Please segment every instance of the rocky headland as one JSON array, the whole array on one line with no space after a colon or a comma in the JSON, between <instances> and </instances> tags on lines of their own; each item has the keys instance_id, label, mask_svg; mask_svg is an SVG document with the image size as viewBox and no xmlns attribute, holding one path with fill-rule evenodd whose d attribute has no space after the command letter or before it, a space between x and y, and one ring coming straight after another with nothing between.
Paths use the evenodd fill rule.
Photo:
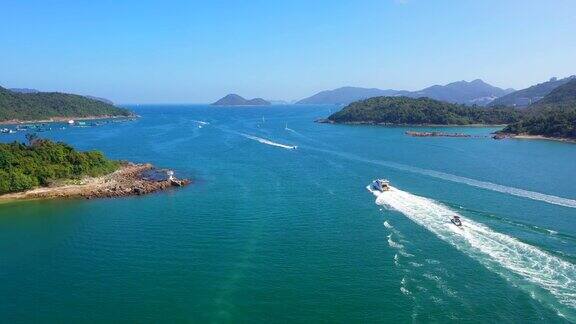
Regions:
<instances>
[{"instance_id":1,"label":"rocky headland","mask_svg":"<svg viewBox=\"0 0 576 324\"><path fill-rule=\"evenodd\" d=\"M41 187L21 192L11 193L0 195L0 202L4 201L46 199L59 199L74 198L78 199L113 198L149 194L157 191L166 190L173 187L181 187L191 183L190 179L179 179L173 176L173 172L170 170L156 168L150 164L137 164L125 162L115 172L99 177L85 177L79 180L73 181L67 181L47 187Z\"/></svg>"}]
</instances>

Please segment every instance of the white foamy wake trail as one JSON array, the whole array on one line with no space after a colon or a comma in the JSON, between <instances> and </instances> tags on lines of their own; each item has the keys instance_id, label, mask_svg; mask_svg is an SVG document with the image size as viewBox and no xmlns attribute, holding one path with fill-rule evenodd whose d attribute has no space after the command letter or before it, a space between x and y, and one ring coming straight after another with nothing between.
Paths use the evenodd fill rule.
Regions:
<instances>
[{"instance_id":1,"label":"white foamy wake trail","mask_svg":"<svg viewBox=\"0 0 576 324\"><path fill-rule=\"evenodd\" d=\"M567 207L576 208L576 200L540 193L517 188L505 186L483 181L468 178L430 170L426 170L410 167L420 173L450 181L461 183L480 188L527 198Z\"/></svg>"},{"instance_id":2,"label":"white foamy wake trail","mask_svg":"<svg viewBox=\"0 0 576 324\"><path fill-rule=\"evenodd\" d=\"M239 133L243 136L249 139L257 141L263 144L279 147L286 149L296 149L297 147L298 146L288 145L271 141L267 139L242 133Z\"/></svg>"},{"instance_id":3,"label":"white foamy wake trail","mask_svg":"<svg viewBox=\"0 0 576 324\"><path fill-rule=\"evenodd\" d=\"M576 200L527 190L492 183L459 176L437 171L419 168L388 161L368 159L345 153L335 151L315 149L319 151L339 156L343 158L349 159L382 166L404 171L420 174L453 182L460 183L475 187L516 196L544 202L551 204L572 208L576 208Z\"/></svg>"},{"instance_id":4,"label":"white foamy wake trail","mask_svg":"<svg viewBox=\"0 0 576 324\"><path fill-rule=\"evenodd\" d=\"M388 221L384 221L383 225L388 229L392 229L393 227Z\"/></svg>"},{"instance_id":5,"label":"white foamy wake trail","mask_svg":"<svg viewBox=\"0 0 576 324\"><path fill-rule=\"evenodd\" d=\"M575 265L507 235L493 231L489 227L466 218L445 206L433 200L411 194L393 187L391 190L383 193L372 191L377 198L376 203L393 209L400 212L416 223L426 228L437 236L478 261L491 270L496 272L528 292L537 299L543 301L556 300L561 308L568 307L568 312L565 316L576 316L576 269ZM460 216L463 224L463 228L458 228L449 221L455 215Z\"/></svg>"},{"instance_id":6,"label":"white foamy wake trail","mask_svg":"<svg viewBox=\"0 0 576 324\"><path fill-rule=\"evenodd\" d=\"M192 120L192 121L197 123L201 125L209 125L209 122L202 121L198 120Z\"/></svg>"}]
</instances>

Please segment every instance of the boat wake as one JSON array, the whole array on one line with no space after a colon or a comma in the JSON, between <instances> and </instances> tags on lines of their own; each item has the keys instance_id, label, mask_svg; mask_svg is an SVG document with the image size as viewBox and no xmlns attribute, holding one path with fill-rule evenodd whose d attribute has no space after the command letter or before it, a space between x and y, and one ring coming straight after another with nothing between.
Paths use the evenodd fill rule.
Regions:
<instances>
[{"instance_id":1,"label":"boat wake","mask_svg":"<svg viewBox=\"0 0 576 324\"><path fill-rule=\"evenodd\" d=\"M449 181L468 185L474 187L507 194L544 202L551 204L572 208L576 208L576 200L517 188L511 187L473 179L437 171L425 169L388 161L368 159L345 153L335 151L316 149L318 151L324 152L348 159L382 166L395 169L414 173Z\"/></svg>"},{"instance_id":2,"label":"boat wake","mask_svg":"<svg viewBox=\"0 0 576 324\"><path fill-rule=\"evenodd\" d=\"M242 133L241 134L241 135L249 139L257 141L263 144L279 147L292 150L297 149L297 146L289 145L284 144L271 141L267 139Z\"/></svg>"},{"instance_id":3,"label":"boat wake","mask_svg":"<svg viewBox=\"0 0 576 324\"><path fill-rule=\"evenodd\" d=\"M471 186L498 192L545 202L548 203L567 207L576 208L576 200L540 193L517 188L500 185L492 183L449 174L437 171L427 170L410 167L417 172L430 176L454 182L466 184Z\"/></svg>"},{"instance_id":4,"label":"boat wake","mask_svg":"<svg viewBox=\"0 0 576 324\"><path fill-rule=\"evenodd\" d=\"M462 216L442 204L430 199L414 195L393 187L388 191L382 193L374 190L368 188L376 197L377 204L400 212L413 221L427 229L437 236L478 261L489 269L497 273L527 292L536 299L546 303L552 303L554 308L564 316L576 319L576 269L575 265L510 236L493 231L488 227ZM459 228L451 224L450 219L457 215L462 219L463 227Z\"/></svg>"}]
</instances>

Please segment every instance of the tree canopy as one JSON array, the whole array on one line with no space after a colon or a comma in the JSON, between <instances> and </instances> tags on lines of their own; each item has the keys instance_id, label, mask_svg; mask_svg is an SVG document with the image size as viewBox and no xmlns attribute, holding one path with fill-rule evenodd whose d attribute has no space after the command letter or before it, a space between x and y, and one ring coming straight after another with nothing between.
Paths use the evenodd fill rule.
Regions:
<instances>
[{"instance_id":1,"label":"tree canopy","mask_svg":"<svg viewBox=\"0 0 576 324\"><path fill-rule=\"evenodd\" d=\"M97 151L81 152L77 151L67 144L60 142L56 143L45 139L40 139L35 136L27 136L28 144L16 142L10 143L0 143L0 194L27 190L39 186L47 186L56 180L71 179L77 179L83 176L97 176L111 173L119 167L119 162L106 159L102 153Z\"/></svg>"},{"instance_id":2,"label":"tree canopy","mask_svg":"<svg viewBox=\"0 0 576 324\"><path fill-rule=\"evenodd\" d=\"M340 111L335 113L328 117L329 120L338 123L366 123L428 125L458 125L481 124L506 124L518 121L522 113L514 108L499 107L487 108L454 104L427 98L389 97L375 97L352 103Z\"/></svg>"},{"instance_id":3,"label":"tree canopy","mask_svg":"<svg viewBox=\"0 0 576 324\"><path fill-rule=\"evenodd\" d=\"M17 93L0 87L0 121L15 120L25 121L42 120L57 117L75 118L84 117L115 116L128 116L132 115L130 111L123 109L102 101L93 99L78 95L53 92L25 93Z\"/></svg>"},{"instance_id":4,"label":"tree canopy","mask_svg":"<svg viewBox=\"0 0 576 324\"><path fill-rule=\"evenodd\" d=\"M517 134L540 135L550 137L569 138L576 139L576 79L573 80L557 88L542 99L528 108L524 117L518 122L509 125L501 132L511 134Z\"/></svg>"}]
</instances>

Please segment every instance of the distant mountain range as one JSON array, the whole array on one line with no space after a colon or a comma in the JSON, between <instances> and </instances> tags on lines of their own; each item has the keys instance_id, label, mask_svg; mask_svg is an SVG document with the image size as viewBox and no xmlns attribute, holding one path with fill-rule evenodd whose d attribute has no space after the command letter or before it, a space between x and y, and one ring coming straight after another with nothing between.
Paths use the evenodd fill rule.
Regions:
<instances>
[{"instance_id":1,"label":"distant mountain range","mask_svg":"<svg viewBox=\"0 0 576 324\"><path fill-rule=\"evenodd\" d=\"M395 90L391 89L385 90L373 88L344 87L333 90L323 91L312 96L301 100L296 103L300 104L348 104L352 102L368 98L382 96L404 96L414 98L426 97L446 102L472 105L474 104L484 106L497 98L513 92L515 89L503 89L490 85L479 79L470 82L464 81L455 82L445 85L436 85L417 91Z\"/></svg>"},{"instance_id":2,"label":"distant mountain range","mask_svg":"<svg viewBox=\"0 0 576 324\"><path fill-rule=\"evenodd\" d=\"M384 96L392 96L403 95L400 93L410 93L407 91L389 90L385 90L374 88L348 87L342 87L337 89L322 91L314 95L296 102L298 104L348 104L352 102L373 97Z\"/></svg>"},{"instance_id":3,"label":"distant mountain range","mask_svg":"<svg viewBox=\"0 0 576 324\"><path fill-rule=\"evenodd\" d=\"M479 79L477 79L470 82L462 81L454 82L443 86L439 85L435 85L419 91L412 92L407 96L417 98L422 97L426 97L442 101L470 105L477 104L475 105L485 106L495 99L515 91L514 89L503 89L491 85Z\"/></svg>"},{"instance_id":4,"label":"distant mountain range","mask_svg":"<svg viewBox=\"0 0 576 324\"><path fill-rule=\"evenodd\" d=\"M236 94L228 94L211 105L223 106L227 106L250 105L271 105L271 103L261 98L256 98L248 100Z\"/></svg>"},{"instance_id":5,"label":"distant mountain range","mask_svg":"<svg viewBox=\"0 0 576 324\"><path fill-rule=\"evenodd\" d=\"M576 78L576 76L572 76L562 79L553 78L546 82L541 83L522 90L519 90L501 97L489 103L494 106L497 105L513 106L523 108L521 107L526 107L538 101L543 98L555 89L563 85Z\"/></svg>"}]
</instances>

